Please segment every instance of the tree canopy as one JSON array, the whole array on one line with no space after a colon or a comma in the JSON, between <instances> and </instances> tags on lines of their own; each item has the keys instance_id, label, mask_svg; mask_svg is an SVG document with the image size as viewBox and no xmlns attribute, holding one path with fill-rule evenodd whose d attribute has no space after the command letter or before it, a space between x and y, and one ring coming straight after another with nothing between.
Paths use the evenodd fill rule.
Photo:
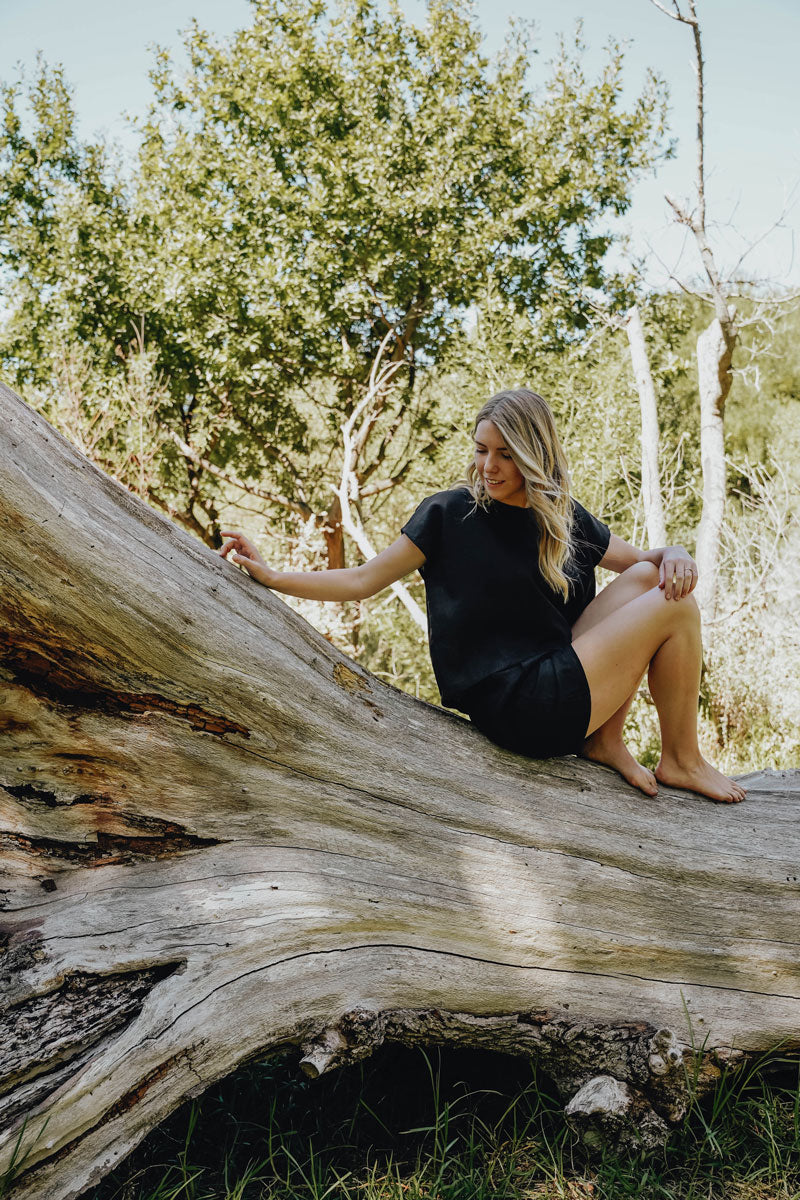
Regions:
<instances>
[{"instance_id":1,"label":"tree canopy","mask_svg":"<svg viewBox=\"0 0 800 1200\"><path fill-rule=\"evenodd\" d=\"M10 307L0 340L0 360L13 383L44 388L69 367L86 409L107 406L133 394L146 376L156 400L149 421L147 496L213 544L218 533L218 500L230 484L250 486L276 511L315 521L327 531L330 564L344 561L332 486L340 470L339 431L362 397L379 347L404 370L375 397L355 467L360 496L397 486L420 455L434 455L446 432L421 398L420 381L463 343L467 315L478 310L491 290L545 343L563 344L586 326L580 295L604 282L609 241L602 218L626 210L635 178L663 152L663 91L653 76L629 108L622 103L622 51L612 45L599 79L586 80L577 42L546 69L537 61L525 31L510 32L500 58L490 63L469 7L460 0L430 2L423 27L371 0L348 0L331 11L317 0L256 0L251 26L219 45L196 26L187 39L191 68L183 79L162 51L152 71L154 95L135 168L127 175L106 147L79 143L62 73L41 67L33 84L33 129L26 133L19 111L20 87L6 87L0 154L0 242ZM117 468L141 484L143 449ZM109 444L111 470L123 451Z\"/></svg>"}]
</instances>

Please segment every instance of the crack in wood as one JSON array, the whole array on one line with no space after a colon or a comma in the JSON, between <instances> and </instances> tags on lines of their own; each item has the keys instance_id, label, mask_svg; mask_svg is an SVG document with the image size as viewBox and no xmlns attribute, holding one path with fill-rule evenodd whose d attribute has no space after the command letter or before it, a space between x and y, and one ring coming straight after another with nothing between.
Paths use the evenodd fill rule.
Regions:
<instances>
[{"instance_id":1,"label":"crack in wood","mask_svg":"<svg viewBox=\"0 0 800 1200\"><path fill-rule=\"evenodd\" d=\"M82 793L68 800L60 799L56 793L29 783L17 785L4 785L4 790L18 799L27 799L34 800L49 808L64 807L85 804L92 804L109 801L111 797L101 794ZM72 757L81 757L77 755Z\"/></svg>"},{"instance_id":2,"label":"crack in wood","mask_svg":"<svg viewBox=\"0 0 800 1200\"><path fill-rule=\"evenodd\" d=\"M616 979L623 978L678 987L686 986L686 980L673 980L618 971L610 973L599 971L573 970L567 967L552 967L539 964L526 964L490 959L449 950L402 943L364 943L358 945L337 947L333 949L308 950L263 964L241 973L212 988L210 992L177 1015L170 1024L169 1028L188 1012L202 1004L216 992L232 985L242 979L290 962L310 957L350 953L367 950L401 950L424 954L432 954L493 966L497 966L522 971L544 972L578 978ZM704 989L715 991L800 1001L800 995L737 988L724 984L702 983Z\"/></svg>"},{"instance_id":3,"label":"crack in wood","mask_svg":"<svg viewBox=\"0 0 800 1200\"><path fill-rule=\"evenodd\" d=\"M0 1009L0 1097L13 1092L34 1078L51 1073L128 1024L139 1012L152 989L184 964L182 960L146 968L102 975L79 971L66 975L57 988L32 996ZM13 1105L6 1102L2 1104L4 1120L13 1116Z\"/></svg>"},{"instance_id":4,"label":"crack in wood","mask_svg":"<svg viewBox=\"0 0 800 1200\"><path fill-rule=\"evenodd\" d=\"M100 831L89 841L78 843L49 838L33 837L6 831L0 831L0 847L24 852L44 863L66 863L88 867L97 867L167 858L171 856L222 844L220 839L200 837L187 833L179 826L164 822L163 831L153 836L122 835Z\"/></svg>"},{"instance_id":5,"label":"crack in wood","mask_svg":"<svg viewBox=\"0 0 800 1200\"><path fill-rule=\"evenodd\" d=\"M73 648L55 643L41 645L41 652L6 631L0 638L0 658L11 672L13 681L22 685L38 697L63 706L101 712L111 715L140 714L159 712L187 720L193 729L218 735L234 734L246 739L250 737L250 729L234 720L212 712L195 703L180 703L157 693L135 693L101 687L88 681L86 677L87 665L82 662ZM77 664L73 670L68 664L73 661Z\"/></svg>"},{"instance_id":6,"label":"crack in wood","mask_svg":"<svg viewBox=\"0 0 800 1200\"><path fill-rule=\"evenodd\" d=\"M135 1088L126 1093L93 1124L49 1155L40 1159L28 1170L23 1170L14 1178L15 1186L23 1182L28 1184L54 1164L64 1159L86 1138L103 1125L124 1114L137 1104L155 1084L168 1075L171 1069L182 1059L188 1059L189 1049L184 1049L174 1054L142 1078ZM198 1079L197 1072L191 1071Z\"/></svg>"},{"instance_id":7,"label":"crack in wood","mask_svg":"<svg viewBox=\"0 0 800 1200\"><path fill-rule=\"evenodd\" d=\"M384 716L383 711L363 693L373 694L373 690L366 678L362 675L343 663L335 663L333 670L333 677L335 682L346 691L352 695L356 695L373 713L376 719Z\"/></svg>"},{"instance_id":8,"label":"crack in wood","mask_svg":"<svg viewBox=\"0 0 800 1200\"><path fill-rule=\"evenodd\" d=\"M121 1115L140 1102L149 1090L158 1082L167 1075L174 1066L181 1060L188 1060L189 1054L189 1048L184 1048L165 1060L141 1079L135 1088L129 1090L112 1106L105 1112L100 1123L110 1121Z\"/></svg>"}]
</instances>

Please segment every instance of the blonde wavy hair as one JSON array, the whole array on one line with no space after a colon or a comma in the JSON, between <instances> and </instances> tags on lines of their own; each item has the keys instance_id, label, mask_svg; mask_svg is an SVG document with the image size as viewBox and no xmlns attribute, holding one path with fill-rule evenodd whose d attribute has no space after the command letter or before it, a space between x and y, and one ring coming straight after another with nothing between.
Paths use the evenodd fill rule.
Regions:
<instances>
[{"instance_id":1,"label":"blonde wavy hair","mask_svg":"<svg viewBox=\"0 0 800 1200\"><path fill-rule=\"evenodd\" d=\"M569 579L564 569L572 553L572 508L567 460L557 433L552 412L544 399L532 390L522 388L498 392L485 403L475 418L473 436L482 420L491 421L502 436L513 461L524 477L528 508L532 509L540 530L538 557L541 574L550 586L567 601L569 590ZM473 460L467 470L467 480L476 504L487 510L493 502Z\"/></svg>"}]
</instances>

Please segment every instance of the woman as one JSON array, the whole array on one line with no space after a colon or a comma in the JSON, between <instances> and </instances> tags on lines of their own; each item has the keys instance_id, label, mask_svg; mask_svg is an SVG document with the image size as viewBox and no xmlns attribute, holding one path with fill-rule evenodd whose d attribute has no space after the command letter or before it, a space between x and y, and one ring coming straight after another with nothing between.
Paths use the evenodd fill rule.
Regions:
<instances>
[{"instance_id":1,"label":"woman","mask_svg":"<svg viewBox=\"0 0 800 1200\"><path fill-rule=\"evenodd\" d=\"M369 597L417 568L425 579L432 662L444 705L464 711L492 741L531 758L573 753L610 765L649 796L656 794L659 782L725 802L741 801L746 789L717 771L700 753L697 738L697 707L702 651L699 612L692 593L697 583L697 565L680 545L644 551L624 541L570 497L566 461L548 404L534 392L523 389L498 393L477 414L474 431L475 451L466 482L427 498L417 508L392 546L357 568L282 573L267 566L252 543L239 533L228 532L219 553L245 568L258 581L279 592L304 598L342 601ZM625 718L645 670L660 720L663 752L654 774L637 762L622 742ZM615 571L619 576L595 597L595 565Z\"/></svg>"}]
</instances>

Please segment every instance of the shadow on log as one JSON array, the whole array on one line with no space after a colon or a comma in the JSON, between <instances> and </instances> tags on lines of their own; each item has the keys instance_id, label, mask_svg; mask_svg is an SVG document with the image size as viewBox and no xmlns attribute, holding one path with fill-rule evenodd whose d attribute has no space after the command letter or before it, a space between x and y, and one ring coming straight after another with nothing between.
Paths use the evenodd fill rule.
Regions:
<instances>
[{"instance_id":1,"label":"shadow on log","mask_svg":"<svg viewBox=\"0 0 800 1200\"><path fill-rule=\"evenodd\" d=\"M748 778L748 800L732 808L667 789L647 800L608 769L570 757L538 763L498 750L462 719L386 686L346 659L287 606L105 477L9 390L0 386L0 520L4 540L0 608L0 784L2 1024L0 1031L0 1170L13 1178L12 1196L66 1200L99 1179L176 1107L254 1056L295 1044L311 1076L367 1055L383 1041L460 1044L537 1057L563 1092L571 1118L585 1130L660 1142L687 1106L687 1078L710 1084L723 1063L773 1047L800 1049L798 943L800 831L797 775L770 770Z\"/></svg>"}]
</instances>

